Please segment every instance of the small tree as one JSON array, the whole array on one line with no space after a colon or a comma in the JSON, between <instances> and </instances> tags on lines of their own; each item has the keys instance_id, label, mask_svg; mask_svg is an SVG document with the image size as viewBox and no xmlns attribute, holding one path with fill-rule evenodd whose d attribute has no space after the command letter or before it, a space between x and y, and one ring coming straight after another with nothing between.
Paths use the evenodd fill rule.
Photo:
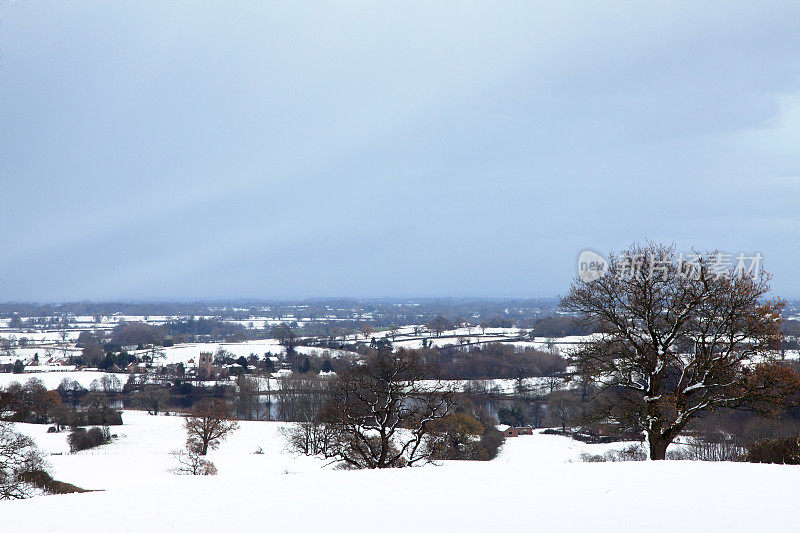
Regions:
<instances>
[{"instance_id":1,"label":"small tree","mask_svg":"<svg viewBox=\"0 0 800 533\"><path fill-rule=\"evenodd\" d=\"M157 385L147 385L141 390L136 392L133 397L135 402L139 407L147 410L148 414L153 415L158 415L166 406L169 400L169 393L164 389Z\"/></svg>"},{"instance_id":2,"label":"small tree","mask_svg":"<svg viewBox=\"0 0 800 533\"><path fill-rule=\"evenodd\" d=\"M95 391L90 391L83 399L81 403L83 407L91 411L101 412L110 407L110 402L107 396L101 392Z\"/></svg>"},{"instance_id":3,"label":"small tree","mask_svg":"<svg viewBox=\"0 0 800 533\"><path fill-rule=\"evenodd\" d=\"M279 431L286 440L288 449L293 452L311 456L316 455L328 456L331 445L333 441L334 433L332 426L314 421L298 422L287 427L282 427Z\"/></svg>"},{"instance_id":4,"label":"small tree","mask_svg":"<svg viewBox=\"0 0 800 533\"><path fill-rule=\"evenodd\" d=\"M97 387L91 386L92 390L100 390L106 393L116 393L122 391L122 385L119 379L116 375L112 374L104 374L99 380ZM91 385L94 385L94 381L98 380L94 380Z\"/></svg>"},{"instance_id":5,"label":"small tree","mask_svg":"<svg viewBox=\"0 0 800 533\"><path fill-rule=\"evenodd\" d=\"M434 451L433 457L437 459L448 459L452 460L467 459L477 459L483 450L477 446L480 442L480 438L484 433L484 429L480 422L470 415L462 412L448 415L438 420L434 426L434 430L430 438L430 445Z\"/></svg>"},{"instance_id":6,"label":"small tree","mask_svg":"<svg viewBox=\"0 0 800 533\"><path fill-rule=\"evenodd\" d=\"M217 399L202 399L191 413L185 419L184 426L187 432L187 449L196 452L204 457L210 449L216 449L227 436L238 428L238 424L230 419L231 409L224 401Z\"/></svg>"},{"instance_id":7,"label":"small tree","mask_svg":"<svg viewBox=\"0 0 800 533\"><path fill-rule=\"evenodd\" d=\"M35 487L25 480L25 475L35 471L45 471L46 465L42 455L31 438L15 432L10 424L0 422L0 500L9 499L20 499L33 496L35 492Z\"/></svg>"},{"instance_id":8,"label":"small tree","mask_svg":"<svg viewBox=\"0 0 800 533\"><path fill-rule=\"evenodd\" d=\"M176 450L171 453L178 465L170 470L177 475L192 475L196 476L203 475L217 475L217 469L213 463L203 458L196 450L190 448L182 450Z\"/></svg>"},{"instance_id":9,"label":"small tree","mask_svg":"<svg viewBox=\"0 0 800 533\"><path fill-rule=\"evenodd\" d=\"M552 422L561 426L562 431L566 431L567 425L579 414L580 410L579 406L580 402L579 397L573 392L569 390L553 391L548 397L547 408L548 415Z\"/></svg>"},{"instance_id":10,"label":"small tree","mask_svg":"<svg viewBox=\"0 0 800 533\"><path fill-rule=\"evenodd\" d=\"M272 330L272 336L278 340L281 346L283 346L286 350L287 359L291 360L295 354L295 348L297 344L297 335L288 324L282 322L274 327Z\"/></svg>"},{"instance_id":11,"label":"small tree","mask_svg":"<svg viewBox=\"0 0 800 533\"><path fill-rule=\"evenodd\" d=\"M427 324L428 329L435 333L438 337L445 331L453 328L455 326L448 320L442 316L437 316Z\"/></svg>"},{"instance_id":12,"label":"small tree","mask_svg":"<svg viewBox=\"0 0 800 533\"><path fill-rule=\"evenodd\" d=\"M364 337L366 340L374 331L373 327L369 324L363 322L360 326L360 332Z\"/></svg>"},{"instance_id":13,"label":"small tree","mask_svg":"<svg viewBox=\"0 0 800 533\"><path fill-rule=\"evenodd\" d=\"M102 346L94 342L84 345L81 354L82 362L86 365L95 367L99 365L106 355L105 351Z\"/></svg>"},{"instance_id":14,"label":"small tree","mask_svg":"<svg viewBox=\"0 0 800 533\"><path fill-rule=\"evenodd\" d=\"M236 415L239 419L258 420L260 413L259 401L260 397L260 388L257 380L242 374L236 378L235 382L236 386L234 401Z\"/></svg>"},{"instance_id":15,"label":"small tree","mask_svg":"<svg viewBox=\"0 0 800 533\"><path fill-rule=\"evenodd\" d=\"M52 414L52 419L55 424L57 431L61 431L74 423L76 417L74 409L64 404L59 404L54 410Z\"/></svg>"}]
</instances>

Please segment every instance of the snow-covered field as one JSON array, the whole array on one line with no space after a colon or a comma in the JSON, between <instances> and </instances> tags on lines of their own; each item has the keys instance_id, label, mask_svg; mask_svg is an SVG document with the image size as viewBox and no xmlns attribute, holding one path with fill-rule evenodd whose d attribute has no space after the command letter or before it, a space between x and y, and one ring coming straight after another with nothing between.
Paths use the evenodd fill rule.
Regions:
<instances>
[{"instance_id":1,"label":"snow-covered field","mask_svg":"<svg viewBox=\"0 0 800 533\"><path fill-rule=\"evenodd\" d=\"M0 388L6 387L13 382L17 382L23 385L31 379L37 379L42 381L47 389L52 390L57 388L62 380L66 378L77 382L86 389L90 388L92 382L101 378L105 375L116 375L123 385L128 378L128 374L122 373L113 374L100 371L90 370L81 370L79 371L62 371L36 372L19 374L7 373L0 373Z\"/></svg>"},{"instance_id":2,"label":"snow-covered field","mask_svg":"<svg viewBox=\"0 0 800 533\"><path fill-rule=\"evenodd\" d=\"M241 428L210 456L220 470L217 477L183 477L167 472L173 462L169 452L183 444L182 418L124 412L125 426L112 428L119 437L111 444L90 451L49 457L55 477L99 492L38 498L0 503L0 530L37 532L146 531L310 531L347 532L378 528L382 531L486 531L498 529L607 532L634 529L652 531L720 531L791 530L795 522L793 508L800 494L800 468L790 466L685 462L641 463L580 463L580 453L602 453L614 445L586 445L563 437L538 434L508 439L498 459L490 462L449 462L436 466L385 471L337 471L312 458L297 457L284 451L276 422L241 422ZM18 429L35 437L43 449L52 453L66 453L66 434L45 434L45 426L17 425Z\"/></svg>"},{"instance_id":3,"label":"snow-covered field","mask_svg":"<svg viewBox=\"0 0 800 533\"><path fill-rule=\"evenodd\" d=\"M227 351L235 358L242 356L247 357L253 354L261 358L265 353L280 354L285 353L285 348L275 339L264 339L233 343L190 343L177 345L163 349L164 357L158 361L163 364L182 363L186 364L191 360L197 362L200 352L208 352L215 353L220 349ZM326 350L331 357L337 357L343 353L353 353L342 350L333 350L315 347L297 346L296 351L302 354L311 354L322 355Z\"/></svg>"},{"instance_id":4,"label":"snow-covered field","mask_svg":"<svg viewBox=\"0 0 800 533\"><path fill-rule=\"evenodd\" d=\"M22 330L14 330L0 331L0 338L15 339L27 338L30 342L39 344L44 343L57 343L63 340L73 342L76 341L80 334L80 330L74 329L66 330L62 340L62 330L41 331L24 329Z\"/></svg>"},{"instance_id":5,"label":"snow-covered field","mask_svg":"<svg viewBox=\"0 0 800 533\"><path fill-rule=\"evenodd\" d=\"M152 416L140 411L124 411L123 416L124 426L110 426L111 433L118 435L110 444L70 455L67 440L68 432L48 434L46 425L14 424L17 430L34 438L41 449L52 455L48 459L52 466L54 478L65 480L87 489L112 489L168 483L180 477L168 472L175 464L170 452L183 447L185 440L185 432L182 426L183 418L179 416ZM285 423L241 421L239 429L223 442L219 450L210 452L210 457L220 471L220 476L233 477L247 476L254 470L266 475L277 475L289 471L318 471L325 464L313 458L294 456L283 452L284 443L278 432ZM255 453L261 447L263 454Z\"/></svg>"}]
</instances>

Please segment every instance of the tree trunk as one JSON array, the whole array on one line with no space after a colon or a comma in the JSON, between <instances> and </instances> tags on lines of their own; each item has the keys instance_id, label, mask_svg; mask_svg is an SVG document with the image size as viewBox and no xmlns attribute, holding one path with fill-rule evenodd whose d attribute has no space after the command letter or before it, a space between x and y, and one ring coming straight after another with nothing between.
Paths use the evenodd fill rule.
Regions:
<instances>
[{"instance_id":1,"label":"tree trunk","mask_svg":"<svg viewBox=\"0 0 800 533\"><path fill-rule=\"evenodd\" d=\"M666 455L667 448L671 441L657 433L648 434L649 454L650 460L664 460Z\"/></svg>"}]
</instances>

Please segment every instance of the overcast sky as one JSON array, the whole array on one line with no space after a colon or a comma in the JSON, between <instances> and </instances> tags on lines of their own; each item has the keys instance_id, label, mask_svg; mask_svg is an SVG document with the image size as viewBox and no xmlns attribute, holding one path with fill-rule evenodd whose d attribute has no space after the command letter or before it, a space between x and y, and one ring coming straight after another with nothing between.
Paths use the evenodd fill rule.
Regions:
<instances>
[{"instance_id":1,"label":"overcast sky","mask_svg":"<svg viewBox=\"0 0 800 533\"><path fill-rule=\"evenodd\" d=\"M718 248L733 253L762 253L777 295L800 298L800 4L796 2L633 3L495 2L144 2L0 1L0 300L247 298L295 298L325 296L555 296L566 291L580 250L590 248L605 253L645 239L675 243L679 250Z\"/></svg>"}]
</instances>

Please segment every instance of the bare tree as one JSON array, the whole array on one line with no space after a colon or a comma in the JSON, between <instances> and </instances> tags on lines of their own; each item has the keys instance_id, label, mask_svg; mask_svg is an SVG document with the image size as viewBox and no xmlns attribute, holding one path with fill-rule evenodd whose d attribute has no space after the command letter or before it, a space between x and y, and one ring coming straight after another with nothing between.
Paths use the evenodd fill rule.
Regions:
<instances>
[{"instance_id":1,"label":"bare tree","mask_svg":"<svg viewBox=\"0 0 800 533\"><path fill-rule=\"evenodd\" d=\"M119 392L122 390L122 385L119 379L116 375L112 374L106 374L101 377L99 382L101 390L106 393L110 393Z\"/></svg>"},{"instance_id":2,"label":"bare tree","mask_svg":"<svg viewBox=\"0 0 800 533\"><path fill-rule=\"evenodd\" d=\"M452 393L440 385L424 385L421 381L430 375L431 370L417 351L400 350L395 353L386 351L370 357L363 365L342 372L331 385L331 398L319 418L334 432L327 450L327 456L352 468L381 468L409 466L430 460L432 449L428 442L436 421L450 413Z\"/></svg>"},{"instance_id":3,"label":"bare tree","mask_svg":"<svg viewBox=\"0 0 800 533\"><path fill-rule=\"evenodd\" d=\"M362 323L360 326L359 330L365 339L366 340L374 331L374 329L370 324L366 323Z\"/></svg>"},{"instance_id":4,"label":"bare tree","mask_svg":"<svg viewBox=\"0 0 800 533\"><path fill-rule=\"evenodd\" d=\"M437 316L427 324L428 329L435 333L437 337L441 335L444 331L454 328L454 325L448 320L442 316Z\"/></svg>"},{"instance_id":5,"label":"bare tree","mask_svg":"<svg viewBox=\"0 0 800 533\"><path fill-rule=\"evenodd\" d=\"M187 432L187 449L195 451L200 455L205 456L210 449L216 449L222 441L232 432L238 429L238 424L230 419L231 413L230 407L223 401L218 399L204 399L199 402L194 410L185 419L184 426Z\"/></svg>"},{"instance_id":6,"label":"bare tree","mask_svg":"<svg viewBox=\"0 0 800 533\"><path fill-rule=\"evenodd\" d=\"M45 470L45 461L32 439L14 431L9 423L0 422L0 500L7 499L20 499L33 496L35 492L35 486L25 480L25 475L32 472Z\"/></svg>"},{"instance_id":7,"label":"bare tree","mask_svg":"<svg viewBox=\"0 0 800 533\"><path fill-rule=\"evenodd\" d=\"M14 357L15 351L13 344L9 338L0 338L0 351L4 356L9 357Z\"/></svg>"},{"instance_id":8,"label":"bare tree","mask_svg":"<svg viewBox=\"0 0 800 533\"><path fill-rule=\"evenodd\" d=\"M567 427L580 412L580 399L573 391L567 390L553 391L549 394L547 404L547 413L552 422L554 422L561 426L562 430L565 431Z\"/></svg>"},{"instance_id":9,"label":"bare tree","mask_svg":"<svg viewBox=\"0 0 800 533\"><path fill-rule=\"evenodd\" d=\"M68 333L65 329L59 332L59 336L61 340L61 345L63 353L63 357L66 358L67 356L69 344L67 341L68 337Z\"/></svg>"},{"instance_id":10,"label":"bare tree","mask_svg":"<svg viewBox=\"0 0 800 533\"><path fill-rule=\"evenodd\" d=\"M53 411L51 418L58 432L62 431L66 427L74 423L76 417L75 410L67 405L63 404L59 404Z\"/></svg>"},{"instance_id":11,"label":"bare tree","mask_svg":"<svg viewBox=\"0 0 800 533\"><path fill-rule=\"evenodd\" d=\"M325 457L329 456L331 452L330 449L334 440L335 432L332 426L313 420L300 422L279 429L280 434L287 440L287 448L291 451L307 455L321 455Z\"/></svg>"},{"instance_id":12,"label":"bare tree","mask_svg":"<svg viewBox=\"0 0 800 533\"><path fill-rule=\"evenodd\" d=\"M312 374L293 374L281 379L281 389L278 398L278 415L280 419L285 421L308 422L316 420L328 397L328 380Z\"/></svg>"},{"instance_id":13,"label":"bare tree","mask_svg":"<svg viewBox=\"0 0 800 533\"><path fill-rule=\"evenodd\" d=\"M346 340L346 331L343 327L335 326L330 329L331 340L334 341L340 337L342 337L343 341Z\"/></svg>"},{"instance_id":14,"label":"bare tree","mask_svg":"<svg viewBox=\"0 0 800 533\"><path fill-rule=\"evenodd\" d=\"M195 450L190 448L183 450L176 450L170 453L179 465L171 469L172 472L179 475L217 475L217 470L214 464L206 459Z\"/></svg>"},{"instance_id":15,"label":"bare tree","mask_svg":"<svg viewBox=\"0 0 800 533\"><path fill-rule=\"evenodd\" d=\"M85 365L96 367L100 364L106 355L105 351L102 346L94 342L86 344L82 349L81 357Z\"/></svg>"},{"instance_id":16,"label":"bare tree","mask_svg":"<svg viewBox=\"0 0 800 533\"><path fill-rule=\"evenodd\" d=\"M169 395L168 391L157 385L147 385L141 390L136 392L133 397L134 401L138 406L147 410L150 415L157 415L162 411L169 401Z\"/></svg>"},{"instance_id":17,"label":"bare tree","mask_svg":"<svg viewBox=\"0 0 800 533\"><path fill-rule=\"evenodd\" d=\"M551 393L555 390L559 388L563 381L563 378L554 374L550 374L552 375L546 376L545 381L549 389L549 393Z\"/></svg>"},{"instance_id":18,"label":"bare tree","mask_svg":"<svg viewBox=\"0 0 800 533\"><path fill-rule=\"evenodd\" d=\"M164 349L156 344L152 344L146 351L144 356L145 360L149 360L150 362L154 362L157 360L166 358Z\"/></svg>"},{"instance_id":19,"label":"bare tree","mask_svg":"<svg viewBox=\"0 0 800 533\"><path fill-rule=\"evenodd\" d=\"M235 379L236 389L234 399L234 406L237 418L248 420L258 420L260 417L260 408L259 404L260 394L260 388L257 380L242 374Z\"/></svg>"},{"instance_id":20,"label":"bare tree","mask_svg":"<svg viewBox=\"0 0 800 533\"><path fill-rule=\"evenodd\" d=\"M797 382L792 372L776 363L779 348L782 301L765 299L769 290L768 276L762 272L736 277L719 272L715 253L694 257L690 263L676 260L673 248L655 244L634 245L621 256L611 256L607 273L592 281L575 280L568 294L560 300L562 308L579 316L583 324L592 326L603 332L574 355L580 373L594 382L605 395L604 405L612 407L607 414L646 432L652 459L664 459L667 448L691 420L714 408L761 408L778 399Z\"/></svg>"},{"instance_id":21,"label":"bare tree","mask_svg":"<svg viewBox=\"0 0 800 533\"><path fill-rule=\"evenodd\" d=\"M274 327L272 330L272 336L278 340L281 345L286 349L287 358L293 357L295 353L295 348L297 344L297 334L293 331L289 325L283 322Z\"/></svg>"},{"instance_id":22,"label":"bare tree","mask_svg":"<svg viewBox=\"0 0 800 533\"><path fill-rule=\"evenodd\" d=\"M552 337L548 337L546 340L546 345L547 351L555 355L559 355L559 349L557 345L556 344L556 340Z\"/></svg>"}]
</instances>

